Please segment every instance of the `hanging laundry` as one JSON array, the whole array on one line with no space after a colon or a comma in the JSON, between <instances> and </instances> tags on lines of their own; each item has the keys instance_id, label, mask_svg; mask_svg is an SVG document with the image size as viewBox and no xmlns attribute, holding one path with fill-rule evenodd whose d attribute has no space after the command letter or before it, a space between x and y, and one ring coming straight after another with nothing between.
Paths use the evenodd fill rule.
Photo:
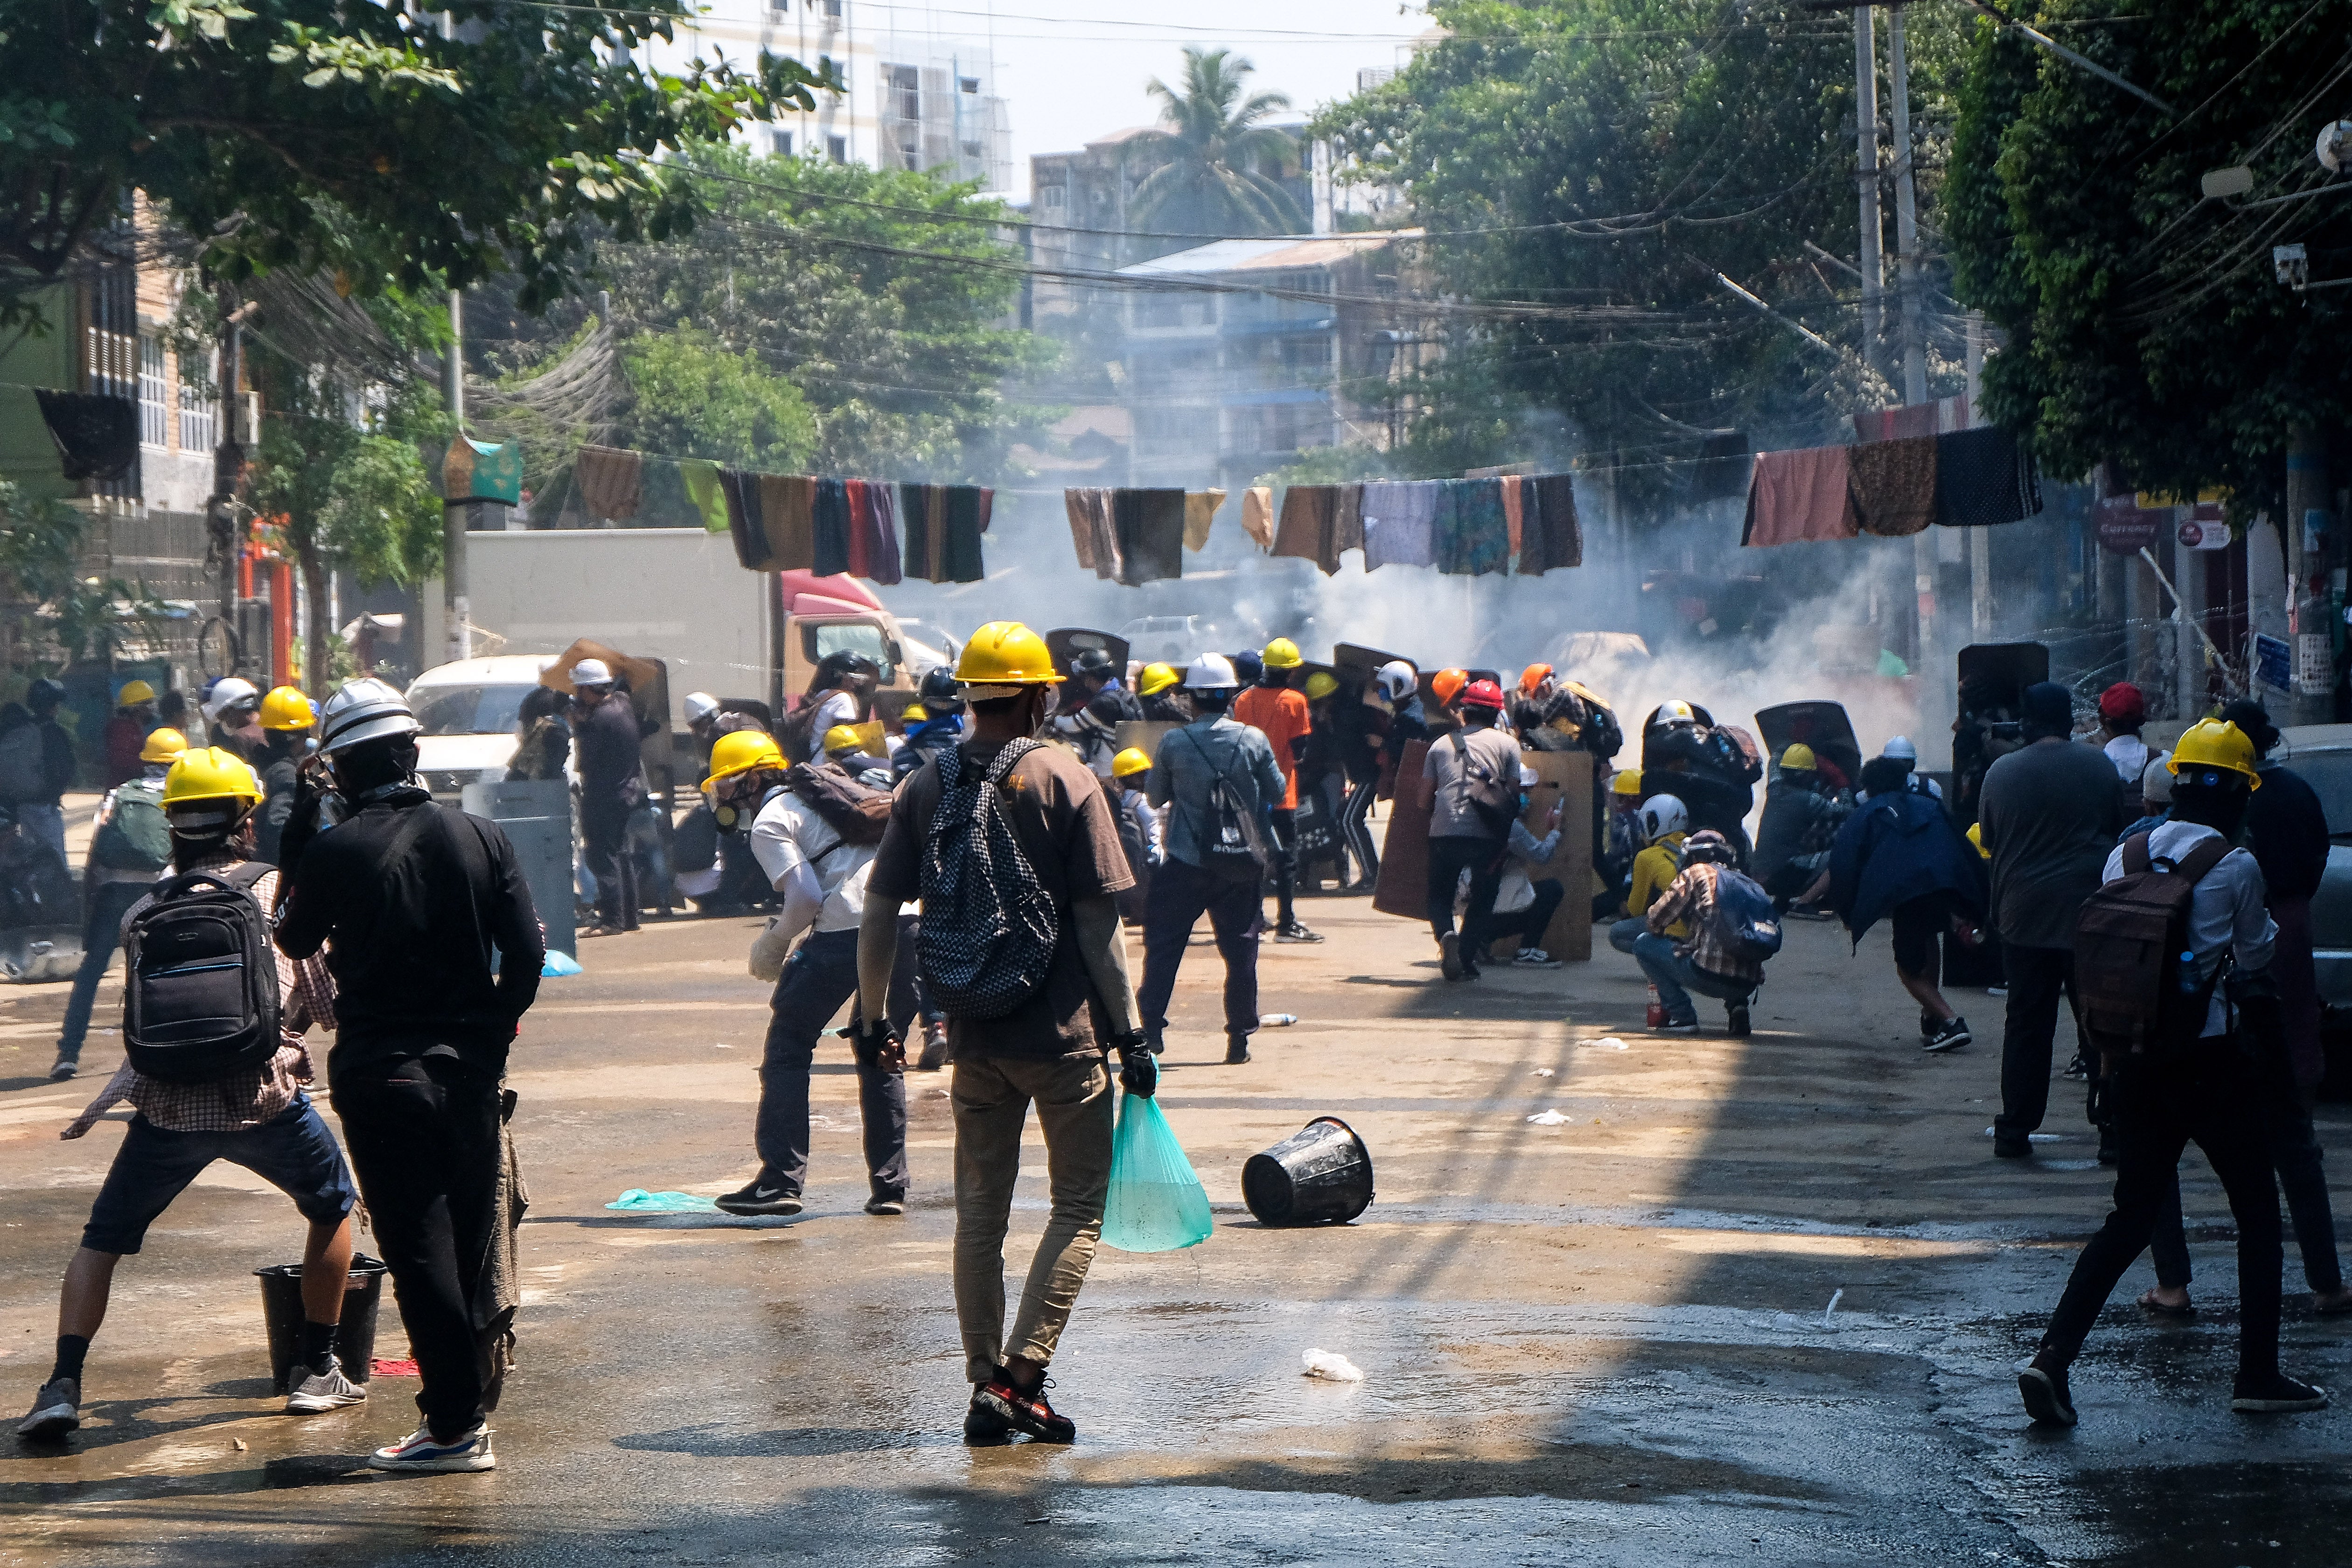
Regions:
<instances>
[{"instance_id":1,"label":"hanging laundry","mask_svg":"<svg viewBox=\"0 0 2352 1568\"><path fill-rule=\"evenodd\" d=\"M1293 485L1285 490L1272 555L1313 559L1327 575L1337 570L1338 563L1332 546L1336 502L1335 486L1320 485Z\"/></svg>"},{"instance_id":2,"label":"hanging laundry","mask_svg":"<svg viewBox=\"0 0 2352 1568\"><path fill-rule=\"evenodd\" d=\"M848 571L850 565L850 531L846 482L837 478L821 478L815 481L811 514L812 572L818 577L832 576Z\"/></svg>"},{"instance_id":3,"label":"hanging laundry","mask_svg":"<svg viewBox=\"0 0 2352 1568\"><path fill-rule=\"evenodd\" d=\"M897 522L898 486L891 481L863 481L862 502L853 509L853 526L866 540L866 557L870 570L865 574L880 585L896 585L903 580L900 549Z\"/></svg>"},{"instance_id":4,"label":"hanging laundry","mask_svg":"<svg viewBox=\"0 0 2352 1568\"><path fill-rule=\"evenodd\" d=\"M731 468L721 470L720 484L729 516L730 538L740 567L756 571L772 571L778 569L762 521L762 476Z\"/></svg>"},{"instance_id":5,"label":"hanging laundry","mask_svg":"<svg viewBox=\"0 0 2352 1568\"><path fill-rule=\"evenodd\" d=\"M1247 487L1243 496L1242 523L1245 533L1264 549L1271 551L1274 540L1272 486L1259 486Z\"/></svg>"},{"instance_id":6,"label":"hanging laundry","mask_svg":"<svg viewBox=\"0 0 2352 1568\"><path fill-rule=\"evenodd\" d=\"M1216 513L1223 506L1227 493L1222 489L1186 492L1183 533L1183 549L1196 552L1205 548Z\"/></svg>"},{"instance_id":7,"label":"hanging laundry","mask_svg":"<svg viewBox=\"0 0 2352 1568\"><path fill-rule=\"evenodd\" d=\"M61 457L62 477L70 480L118 481L133 474L139 459L140 436L137 409L129 398L36 388L33 392L44 422Z\"/></svg>"},{"instance_id":8,"label":"hanging laundry","mask_svg":"<svg viewBox=\"0 0 2352 1568\"><path fill-rule=\"evenodd\" d=\"M1859 533L1849 481L1849 446L1834 446L1759 454L1755 459L1741 544L1763 548L1800 541L1852 538Z\"/></svg>"},{"instance_id":9,"label":"hanging laundry","mask_svg":"<svg viewBox=\"0 0 2352 1568\"><path fill-rule=\"evenodd\" d=\"M1748 435L1738 432L1717 432L1702 438L1699 455L1693 467L1690 500L1696 504L1744 496L1748 488L1751 464Z\"/></svg>"},{"instance_id":10,"label":"hanging laundry","mask_svg":"<svg viewBox=\"0 0 2352 1568\"><path fill-rule=\"evenodd\" d=\"M931 543L932 517L928 494L929 487L915 483L899 483L898 488L898 513L901 528L904 577L929 580L934 555Z\"/></svg>"},{"instance_id":11,"label":"hanging laundry","mask_svg":"<svg viewBox=\"0 0 2352 1568\"><path fill-rule=\"evenodd\" d=\"M1938 435L1935 505L1935 521L1951 527L1997 526L2037 516L2043 507L2036 464L2011 433L1999 427L1988 426Z\"/></svg>"},{"instance_id":12,"label":"hanging laundry","mask_svg":"<svg viewBox=\"0 0 2352 1568\"><path fill-rule=\"evenodd\" d=\"M1114 491L1113 503L1119 570L1117 580L1130 585L1181 577L1186 505L1185 492L1171 488L1132 488Z\"/></svg>"},{"instance_id":13,"label":"hanging laundry","mask_svg":"<svg viewBox=\"0 0 2352 1568\"><path fill-rule=\"evenodd\" d=\"M593 517L613 521L625 521L635 517L642 503L643 457L639 452L583 444L575 455L573 480L583 507Z\"/></svg>"},{"instance_id":14,"label":"hanging laundry","mask_svg":"<svg viewBox=\"0 0 2352 1568\"><path fill-rule=\"evenodd\" d=\"M849 575L871 579L873 564L870 532L866 525L870 517L870 505L867 498L868 482L862 479L844 480L844 498L847 519L846 564L845 570Z\"/></svg>"},{"instance_id":15,"label":"hanging laundry","mask_svg":"<svg viewBox=\"0 0 2352 1568\"><path fill-rule=\"evenodd\" d=\"M1339 554L1351 549L1360 551L1365 548L1362 507L1364 486L1360 483L1349 483L1335 486L1334 518L1329 553L1333 565L1326 570L1336 572Z\"/></svg>"},{"instance_id":16,"label":"hanging laundry","mask_svg":"<svg viewBox=\"0 0 2352 1568\"><path fill-rule=\"evenodd\" d=\"M1522 539L1517 570L1523 575L1538 575L1555 569L1574 569L1581 566L1580 526L1576 507L1572 476L1567 473L1528 477L1521 485Z\"/></svg>"},{"instance_id":17,"label":"hanging laundry","mask_svg":"<svg viewBox=\"0 0 2352 1568\"><path fill-rule=\"evenodd\" d=\"M1933 434L1858 444L1848 451L1849 482L1857 526L1863 532L1881 537L1904 537L1923 531L1934 518L1936 506L1937 438Z\"/></svg>"},{"instance_id":18,"label":"hanging laundry","mask_svg":"<svg viewBox=\"0 0 2352 1568\"><path fill-rule=\"evenodd\" d=\"M1433 524L1435 562L1441 572L1472 575L1506 571L1509 557L1509 541L1499 479L1491 478L1443 481Z\"/></svg>"},{"instance_id":19,"label":"hanging laundry","mask_svg":"<svg viewBox=\"0 0 2352 1568\"><path fill-rule=\"evenodd\" d=\"M677 465L682 484L689 501L700 516L707 532L727 532L730 527L728 506L721 484L722 471L717 463L704 459L682 459Z\"/></svg>"},{"instance_id":20,"label":"hanging laundry","mask_svg":"<svg viewBox=\"0 0 2352 1568\"><path fill-rule=\"evenodd\" d=\"M1440 486L1437 482L1367 482L1360 508L1365 530L1365 560L1368 572L1388 564L1430 566L1434 564L1432 533Z\"/></svg>"},{"instance_id":21,"label":"hanging laundry","mask_svg":"<svg viewBox=\"0 0 2352 1568\"><path fill-rule=\"evenodd\" d=\"M816 481L809 476L764 475L760 476L761 524L777 570L808 570L814 563L814 507Z\"/></svg>"},{"instance_id":22,"label":"hanging laundry","mask_svg":"<svg viewBox=\"0 0 2352 1568\"><path fill-rule=\"evenodd\" d=\"M1065 504L1077 560L1081 568L1094 571L1098 578L1114 580L1118 575L1117 538L1112 511L1114 491L1105 486L1065 488Z\"/></svg>"},{"instance_id":23,"label":"hanging laundry","mask_svg":"<svg viewBox=\"0 0 2352 1568\"><path fill-rule=\"evenodd\" d=\"M1519 557L1523 549L1525 536L1524 523L1525 519L1521 476L1503 476L1498 479L1502 488L1502 499L1511 556L1515 559Z\"/></svg>"},{"instance_id":24,"label":"hanging laundry","mask_svg":"<svg viewBox=\"0 0 2352 1568\"><path fill-rule=\"evenodd\" d=\"M935 580L970 582L983 580L985 573L982 536L987 528L992 508L992 489L961 484L943 487L945 523L940 538L940 575ZM1181 528L1181 492L1177 492L1179 522Z\"/></svg>"}]
</instances>

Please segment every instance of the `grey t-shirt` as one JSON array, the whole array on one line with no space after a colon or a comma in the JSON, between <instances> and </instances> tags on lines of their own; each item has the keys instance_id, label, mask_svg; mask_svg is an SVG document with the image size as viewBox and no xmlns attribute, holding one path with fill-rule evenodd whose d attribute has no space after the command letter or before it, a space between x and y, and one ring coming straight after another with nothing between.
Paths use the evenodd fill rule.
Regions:
<instances>
[{"instance_id":1,"label":"grey t-shirt","mask_svg":"<svg viewBox=\"0 0 2352 1568\"><path fill-rule=\"evenodd\" d=\"M1981 786L1979 814L1985 848L1990 852L1995 925L2005 943L2041 948L2072 948L2078 909L2085 897L2101 884L2103 866L2124 825L2116 768L2097 748L2069 741L2036 742L1993 762Z\"/></svg>"},{"instance_id":2,"label":"grey t-shirt","mask_svg":"<svg viewBox=\"0 0 2352 1568\"><path fill-rule=\"evenodd\" d=\"M1423 766L1423 778L1435 785L1429 834L1433 838L1457 837L1498 838L1488 823L1481 818L1471 802L1464 774L1464 752L1488 769L1511 790L1516 790L1521 765L1517 740L1509 732L1495 727L1462 730L1463 745L1458 749L1452 738L1443 735L1430 741Z\"/></svg>"}]
</instances>

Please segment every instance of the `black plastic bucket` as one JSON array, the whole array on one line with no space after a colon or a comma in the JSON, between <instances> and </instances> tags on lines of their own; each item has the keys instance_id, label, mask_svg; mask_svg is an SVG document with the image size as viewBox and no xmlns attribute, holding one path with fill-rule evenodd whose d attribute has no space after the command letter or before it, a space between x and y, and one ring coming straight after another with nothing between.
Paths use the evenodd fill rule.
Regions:
<instances>
[{"instance_id":1,"label":"black plastic bucket","mask_svg":"<svg viewBox=\"0 0 2352 1568\"><path fill-rule=\"evenodd\" d=\"M357 1385L370 1380L383 1284L388 1266L361 1253L352 1261L334 1348L346 1377ZM299 1354L306 1317L300 1289L302 1265L296 1263L272 1266L254 1270L260 1281L274 1390L283 1392L288 1388L289 1373Z\"/></svg>"},{"instance_id":2,"label":"black plastic bucket","mask_svg":"<svg viewBox=\"0 0 2352 1568\"><path fill-rule=\"evenodd\" d=\"M1317 1117L1297 1134L1245 1162L1242 1176L1244 1197L1252 1214L1268 1227L1348 1223L1361 1214L1373 1198L1373 1166L1367 1146L1347 1124L1333 1116Z\"/></svg>"}]
</instances>

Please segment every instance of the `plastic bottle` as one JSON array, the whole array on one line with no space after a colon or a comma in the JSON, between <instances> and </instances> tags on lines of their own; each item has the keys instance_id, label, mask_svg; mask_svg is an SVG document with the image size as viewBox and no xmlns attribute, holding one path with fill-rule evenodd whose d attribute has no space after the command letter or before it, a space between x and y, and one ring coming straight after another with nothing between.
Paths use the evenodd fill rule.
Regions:
<instances>
[{"instance_id":1,"label":"plastic bottle","mask_svg":"<svg viewBox=\"0 0 2352 1568\"><path fill-rule=\"evenodd\" d=\"M1644 1021L1648 1027L1656 1028L1665 1021L1665 1011L1656 987L1654 983L1647 987L1648 997Z\"/></svg>"},{"instance_id":2,"label":"plastic bottle","mask_svg":"<svg viewBox=\"0 0 2352 1568\"><path fill-rule=\"evenodd\" d=\"M1298 1020L1298 1015L1286 1013L1262 1014L1259 1020L1261 1027L1272 1028L1276 1027L1286 1027L1296 1024Z\"/></svg>"}]
</instances>

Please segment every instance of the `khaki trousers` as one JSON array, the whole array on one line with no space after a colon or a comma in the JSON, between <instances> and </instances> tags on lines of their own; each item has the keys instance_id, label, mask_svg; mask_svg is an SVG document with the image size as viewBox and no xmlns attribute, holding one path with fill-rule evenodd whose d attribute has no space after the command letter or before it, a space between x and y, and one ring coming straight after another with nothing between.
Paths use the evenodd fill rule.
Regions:
<instances>
[{"instance_id":1,"label":"khaki trousers","mask_svg":"<svg viewBox=\"0 0 2352 1568\"><path fill-rule=\"evenodd\" d=\"M1048 1061L961 1056L955 1063L951 1102L957 1135L955 1157L957 1222L954 1254L954 1292L970 1382L980 1384L994 1376L1010 1353L1042 1365L1050 1362L1093 1258L1100 1233L1111 1161L1115 1099L1103 1058L1093 1055ZM1033 1099L1046 1145L1051 1212L1027 1278L1009 1344L1003 1333L1005 1301L1003 1244L1019 1170L1023 1129Z\"/></svg>"}]
</instances>

